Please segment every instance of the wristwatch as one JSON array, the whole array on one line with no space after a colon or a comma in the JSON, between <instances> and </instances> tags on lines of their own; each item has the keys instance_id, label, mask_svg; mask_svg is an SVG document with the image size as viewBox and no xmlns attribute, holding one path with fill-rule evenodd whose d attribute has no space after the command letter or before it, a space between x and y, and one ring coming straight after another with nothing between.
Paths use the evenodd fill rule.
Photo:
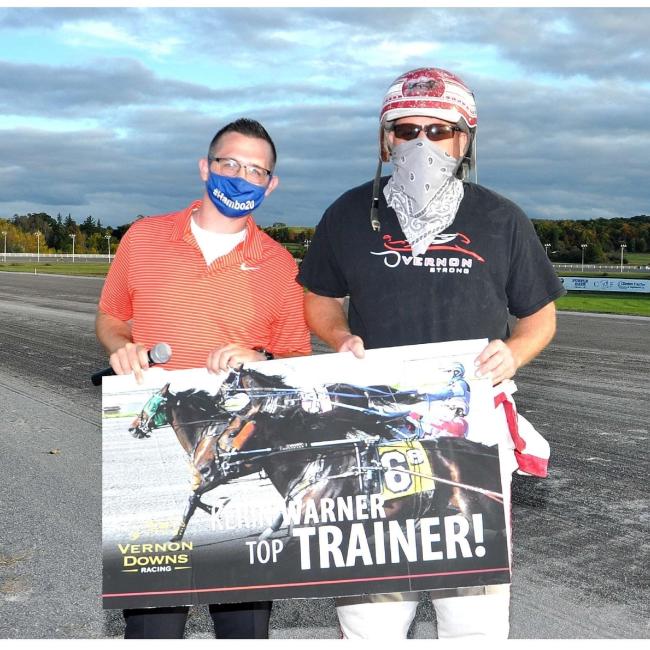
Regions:
<instances>
[{"instance_id":1,"label":"wristwatch","mask_svg":"<svg viewBox=\"0 0 650 650\"><path fill-rule=\"evenodd\" d=\"M272 360L275 358L272 352L270 352L267 350L261 347L255 347L257 348L253 348L253 350L264 355L266 358L266 360Z\"/></svg>"}]
</instances>

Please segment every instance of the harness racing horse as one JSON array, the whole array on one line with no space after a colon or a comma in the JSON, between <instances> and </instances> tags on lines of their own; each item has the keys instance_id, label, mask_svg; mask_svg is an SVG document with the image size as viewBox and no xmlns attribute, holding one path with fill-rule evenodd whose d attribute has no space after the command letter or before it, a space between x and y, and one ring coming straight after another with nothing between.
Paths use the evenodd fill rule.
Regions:
<instances>
[{"instance_id":1,"label":"harness racing horse","mask_svg":"<svg viewBox=\"0 0 650 650\"><path fill-rule=\"evenodd\" d=\"M387 406L408 403L409 395L386 386L359 387L348 384L336 384L324 387L319 399L326 404L325 410L310 408L314 396L286 384L281 377L266 375L250 368L232 372L220 389L224 396L245 394L249 403L236 414L218 437L212 459L202 459L211 468L204 470L212 482L222 482L262 468L287 503L299 503L303 513L308 503L359 495L381 494L385 500L383 508L387 518L418 518L459 512L472 524L472 514L482 512L484 528L499 531L503 529L503 511L497 450L460 438L443 436L432 439L418 439L418 433L406 418L407 410L391 412ZM285 515L281 512L262 536L267 538L279 529ZM468 485L467 475L475 485Z\"/></svg>"},{"instance_id":2,"label":"harness racing horse","mask_svg":"<svg viewBox=\"0 0 650 650\"><path fill-rule=\"evenodd\" d=\"M218 485L210 471L217 439L233 415L224 409L221 394L213 395L201 390L189 390L172 393L168 383L148 401L129 429L136 438L150 437L151 430L163 426L171 426L174 431L181 446L187 455L192 469L192 478L191 493L179 528L172 541L181 541L188 524L197 507L211 514L214 509L201 501L201 496Z\"/></svg>"},{"instance_id":3,"label":"harness racing horse","mask_svg":"<svg viewBox=\"0 0 650 650\"><path fill-rule=\"evenodd\" d=\"M336 384L321 388L318 395L286 384L281 377L269 375L250 369L231 372L215 396L195 389L171 394L167 383L148 411L146 406L131 428L135 437L148 437L153 422L172 426L193 467L192 491L179 528L172 541L180 541L197 507L213 515L217 510L201 502L202 495L226 482L263 469L286 503L299 503L302 510L311 502L365 494L383 494L386 517L418 518L433 513L460 512L470 521L472 512L484 512L484 528L499 527L497 514L501 496L498 481L498 458L482 445L462 439L441 437L434 440L417 440L418 433L406 418L407 411L394 409L413 400L408 394L386 386L361 387L348 384ZM268 537L280 528L285 513L280 513L262 537ZM464 478L470 470L477 487L465 484ZM313 407L315 403L325 404L325 410Z\"/></svg>"}]
</instances>

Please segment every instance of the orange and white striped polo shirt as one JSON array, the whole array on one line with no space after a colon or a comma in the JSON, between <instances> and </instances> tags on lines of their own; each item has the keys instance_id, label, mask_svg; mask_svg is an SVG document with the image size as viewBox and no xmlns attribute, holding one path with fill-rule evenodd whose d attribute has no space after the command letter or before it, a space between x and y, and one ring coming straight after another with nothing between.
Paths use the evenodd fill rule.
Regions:
<instances>
[{"instance_id":1,"label":"orange and white striped polo shirt","mask_svg":"<svg viewBox=\"0 0 650 650\"><path fill-rule=\"evenodd\" d=\"M207 266L190 227L191 213L202 204L198 200L183 211L141 219L131 226L121 241L103 287L99 304L102 311L123 321L131 321L133 341L150 347L162 341L172 347L172 357L165 367L171 369L203 367L211 350L229 343L235 343L249 348L262 347L276 354L289 355L309 354L311 350L309 332L304 319L302 287L296 282L297 265L289 252L259 229L252 218L248 216L246 238L230 252Z\"/></svg>"}]
</instances>

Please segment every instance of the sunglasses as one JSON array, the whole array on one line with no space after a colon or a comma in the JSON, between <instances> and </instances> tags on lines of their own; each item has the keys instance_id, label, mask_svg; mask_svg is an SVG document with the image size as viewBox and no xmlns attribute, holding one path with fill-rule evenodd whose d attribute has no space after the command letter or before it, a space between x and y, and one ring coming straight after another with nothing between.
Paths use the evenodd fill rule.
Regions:
<instances>
[{"instance_id":1,"label":"sunglasses","mask_svg":"<svg viewBox=\"0 0 650 650\"><path fill-rule=\"evenodd\" d=\"M424 131L427 137L431 141L438 141L452 138L456 132L464 132L464 130L456 125L440 124L435 123L426 125L421 125L409 123L403 123L399 124L394 124L391 128L397 138L408 141L412 140L418 137L421 131Z\"/></svg>"}]
</instances>

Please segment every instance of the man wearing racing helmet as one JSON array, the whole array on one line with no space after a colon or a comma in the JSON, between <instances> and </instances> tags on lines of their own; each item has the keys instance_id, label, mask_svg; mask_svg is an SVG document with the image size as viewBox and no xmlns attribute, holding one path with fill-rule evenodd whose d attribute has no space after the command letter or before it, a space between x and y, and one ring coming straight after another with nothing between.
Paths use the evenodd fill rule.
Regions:
<instances>
[{"instance_id":1,"label":"man wearing racing helmet","mask_svg":"<svg viewBox=\"0 0 650 650\"><path fill-rule=\"evenodd\" d=\"M380 121L380 158L375 180L342 194L324 213L299 272L298 281L308 289L305 299L307 321L312 331L338 352L350 351L363 358L364 349L486 337L490 342L475 360L477 375L489 375L495 386L513 377L517 370L537 356L551 340L555 332L555 299L565 293L528 218L513 202L467 179L475 164L476 107L473 94L458 76L437 68L421 68L403 74L392 83L384 98ZM509 631L509 585L432 591L439 637L453 638L480 635L506 639ZM342 632L346 638L405 638L416 611L418 594L387 594L338 600L337 605ZM510 473L517 468L514 454L510 453L511 466L502 468L503 495L509 507ZM392 176L381 178L382 162L393 162ZM499 445L512 450L512 444L505 430ZM350 297L348 311L343 310L346 295ZM510 329L509 314L517 319Z\"/></svg>"}]
</instances>

